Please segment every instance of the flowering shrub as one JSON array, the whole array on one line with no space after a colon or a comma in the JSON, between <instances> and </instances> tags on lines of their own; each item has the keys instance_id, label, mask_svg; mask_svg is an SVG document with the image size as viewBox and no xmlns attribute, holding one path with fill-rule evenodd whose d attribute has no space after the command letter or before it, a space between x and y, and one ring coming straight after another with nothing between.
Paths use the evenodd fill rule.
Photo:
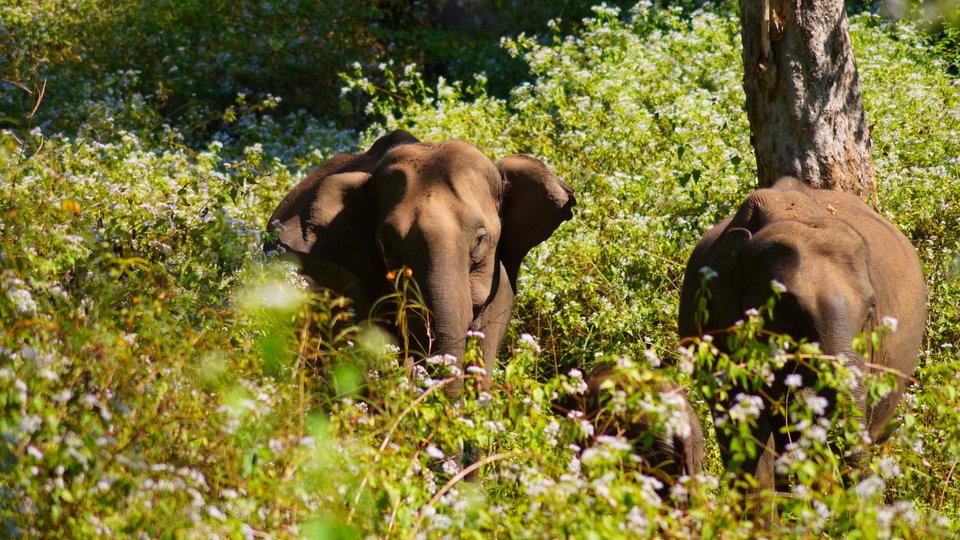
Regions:
<instances>
[{"instance_id":1,"label":"flowering shrub","mask_svg":"<svg viewBox=\"0 0 960 540\"><path fill-rule=\"evenodd\" d=\"M848 368L787 337L766 334L751 314L737 330L738 354L720 355L707 339L678 347L675 335L677 294L687 253L705 229L736 207L753 185L753 161L740 86L739 28L724 6L690 12L642 3L627 12L599 6L577 35L504 40L503 47L530 67L532 77L504 97L493 97L482 75L463 82L426 83L416 69L385 64L375 86L365 67L347 77L346 92L372 92L371 115L384 119L362 138L402 126L424 139L463 138L495 156L524 151L545 159L578 193L575 219L526 257L511 332L489 387L480 382L475 334L462 374L441 357L409 370L401 367L402 348L376 328L358 325L348 300L307 293L292 269L262 256L264 220L303 172L334 153L359 147L351 134L304 112L279 113L275 97L232 94L219 133L187 133L156 114L132 70L115 75L114 94L84 87L83 128L67 134L40 128L0 132L0 322L0 502L3 536L355 537L359 536L702 537L807 536L920 537L960 534L960 396L957 391L960 281L960 88L910 27L859 14L851 25L873 136L882 210L917 244L929 282L930 312L924 349L889 440L870 446L859 474L843 474L838 455L862 447L854 404L825 407L823 389L843 390ZM662 497L662 479L646 474L631 443L618 433L598 433L577 409L558 415L551 404L584 391L583 373L602 359L619 365L618 375L639 385L636 392L611 395L609 413L655 415L666 429L683 432L675 396L655 390L661 381L679 381L697 408L708 440L704 475L680 478ZM715 430L727 430L745 453L758 450L750 435L770 367L799 353L820 364L818 381L788 378L784 384L796 397L788 414L798 442L775 462L787 479L786 492L761 504L731 487L717 449ZM731 388L710 369L720 366L750 380L715 429L703 397ZM775 528L758 518L775 506L781 519ZM444 388L462 381L463 399L451 400ZM876 394L890 383L880 376L867 382ZM40 105L56 112L59 98L51 93ZM48 17L40 27L67 33Z\"/></svg>"}]
</instances>

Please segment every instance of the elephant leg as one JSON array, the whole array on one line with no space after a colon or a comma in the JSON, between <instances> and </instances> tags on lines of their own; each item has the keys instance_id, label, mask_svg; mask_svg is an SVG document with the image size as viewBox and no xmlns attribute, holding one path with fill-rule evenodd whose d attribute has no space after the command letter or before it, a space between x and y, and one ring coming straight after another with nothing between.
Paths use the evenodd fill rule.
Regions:
<instances>
[{"instance_id":1,"label":"elephant leg","mask_svg":"<svg viewBox=\"0 0 960 540\"><path fill-rule=\"evenodd\" d=\"M764 482L758 486L760 490L773 488L772 459L761 461L771 448L772 431L769 414L764 410L757 419L757 424L750 437L755 447L755 451L752 457L744 449L736 453L732 450L734 436L728 435L722 427L716 429L717 438L723 460L728 471L734 472L736 476L735 480L743 480L743 475L749 473L759 483ZM738 446L742 447L748 441L741 441ZM715 415L714 422L718 420Z\"/></svg>"},{"instance_id":2,"label":"elephant leg","mask_svg":"<svg viewBox=\"0 0 960 540\"><path fill-rule=\"evenodd\" d=\"M781 483L786 479L775 474L775 460L777 456L774 433L771 433L767 440L765 447L759 457L755 474L758 486L753 495L755 502L753 513L764 527L769 527L779 522L779 514L776 504L776 495L782 488Z\"/></svg>"},{"instance_id":3,"label":"elephant leg","mask_svg":"<svg viewBox=\"0 0 960 540\"><path fill-rule=\"evenodd\" d=\"M789 475L776 474L776 459L794 443L798 442L799 434L791 426L787 418L782 411L778 410L771 413L771 437L765 454L767 473L769 480L766 485L777 492L786 492L790 491Z\"/></svg>"}]
</instances>

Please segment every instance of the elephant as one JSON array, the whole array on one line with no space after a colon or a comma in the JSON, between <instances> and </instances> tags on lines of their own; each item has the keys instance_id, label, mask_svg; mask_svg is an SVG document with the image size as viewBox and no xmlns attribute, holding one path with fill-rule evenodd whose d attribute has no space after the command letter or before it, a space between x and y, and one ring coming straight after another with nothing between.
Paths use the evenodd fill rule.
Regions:
<instances>
[{"instance_id":1,"label":"elephant","mask_svg":"<svg viewBox=\"0 0 960 540\"><path fill-rule=\"evenodd\" d=\"M662 400L676 407L678 416L670 421L670 427L665 426L660 418L640 411L617 413L609 406L612 393L619 390L629 393L637 391L637 385L618 374L612 362L605 361L597 364L584 380L586 387L583 395L569 395L554 401L553 408L556 412L566 415L573 411L581 411L585 420L594 427L593 437L608 435L617 435L625 437L633 447L634 452L641 457L641 471L661 481L661 487L656 490L662 498L668 497L671 488L681 476L696 476L701 473L704 453L704 437L700 421L683 390L675 383L668 381L652 383Z\"/></svg>"},{"instance_id":2,"label":"elephant","mask_svg":"<svg viewBox=\"0 0 960 540\"><path fill-rule=\"evenodd\" d=\"M453 355L462 370L468 330L480 333L486 385L510 318L520 265L528 251L548 239L563 222L572 218L575 192L538 158L519 154L507 156L495 164L472 144L460 141L422 142L406 131L398 130L378 138L366 152L333 156L309 174L285 196L271 216L269 229L279 232L276 241L264 247L267 251L280 248L300 265L301 272L316 286L353 298L357 310L362 316L374 301L396 290L385 275L404 266L417 282L431 316L429 322L410 325L416 348L425 355Z\"/></svg>"},{"instance_id":3,"label":"elephant","mask_svg":"<svg viewBox=\"0 0 960 540\"><path fill-rule=\"evenodd\" d=\"M771 282L784 289L764 329L818 343L823 354L844 356L860 370L850 396L864 413L863 425L871 440L881 440L903 394L908 377L914 369L925 325L926 305L925 280L917 253L905 235L854 194L813 188L792 177L782 177L771 187L750 193L734 215L714 226L697 244L687 264L680 296L678 323L680 339L710 334L718 337L744 317L745 310L764 306L773 293ZM754 458L731 463L730 439L717 429L722 455L729 468L753 474L762 489L773 488L784 479L775 476L774 458L782 453L790 441L783 414L765 403L757 421L756 440L766 448ZM894 332L881 341L878 348L872 351L869 364L855 352L852 342L857 334L873 331L887 316L898 320ZM789 362L775 373L767 398L782 402L790 395L784 381L789 374L811 383L816 374L798 363ZM897 374L895 391L870 404L864 395L863 376L878 369ZM698 314L698 291L704 266L716 273L709 283L711 296L706 303L706 328ZM850 466L856 467L859 456L854 454L845 458ZM829 407L834 407L836 395L823 394ZM727 352L724 338L712 342L721 350ZM716 399L711 402L715 423L718 419ZM733 404L732 399L720 404L727 411Z\"/></svg>"}]
</instances>

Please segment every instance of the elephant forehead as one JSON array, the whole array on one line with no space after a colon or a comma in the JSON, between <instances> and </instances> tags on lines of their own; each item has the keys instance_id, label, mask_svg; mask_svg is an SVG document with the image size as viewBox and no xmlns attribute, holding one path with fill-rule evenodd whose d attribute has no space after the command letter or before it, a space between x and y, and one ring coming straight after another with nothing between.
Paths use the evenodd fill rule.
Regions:
<instances>
[{"instance_id":1,"label":"elephant forehead","mask_svg":"<svg viewBox=\"0 0 960 540\"><path fill-rule=\"evenodd\" d=\"M412 230L432 240L457 243L462 240L472 242L478 230L483 227L488 235L495 239L499 238L501 225L495 208L486 208L469 199L454 197L447 191L428 191L421 196L404 199L389 209L384 220L384 224L395 231L402 238L409 237Z\"/></svg>"},{"instance_id":2,"label":"elephant forehead","mask_svg":"<svg viewBox=\"0 0 960 540\"><path fill-rule=\"evenodd\" d=\"M498 200L501 184L498 171L492 161L472 145L459 141L449 141L442 143L422 143L406 145L391 149L377 167L374 176L377 189L388 193L402 191L405 196L419 196L428 191L434 192L445 190L462 197L491 197Z\"/></svg>"}]
</instances>

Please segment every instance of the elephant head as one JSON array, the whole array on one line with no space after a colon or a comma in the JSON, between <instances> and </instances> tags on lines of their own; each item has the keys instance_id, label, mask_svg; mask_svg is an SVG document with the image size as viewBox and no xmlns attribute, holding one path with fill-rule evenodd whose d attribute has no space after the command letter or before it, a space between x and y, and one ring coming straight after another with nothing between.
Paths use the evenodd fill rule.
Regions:
<instances>
[{"instance_id":1,"label":"elephant head","mask_svg":"<svg viewBox=\"0 0 960 540\"><path fill-rule=\"evenodd\" d=\"M421 142L405 131L396 131L377 140L366 153L334 156L305 178L282 200L269 222L280 230L277 245L296 257L303 271L315 284L355 298L358 309L367 309L373 301L392 291L387 272L404 266L411 269L432 315L429 324L411 328L423 353L430 355L449 354L463 360L467 330L483 332L482 350L488 375L510 317L517 276L523 258L530 249L547 239L562 222L571 218L575 200L572 189L537 158L512 154L495 164L474 146L455 140L439 143Z\"/></svg>"},{"instance_id":2,"label":"elephant head","mask_svg":"<svg viewBox=\"0 0 960 540\"><path fill-rule=\"evenodd\" d=\"M792 178L783 178L771 188L756 191L747 198L735 215L718 224L700 240L689 260L681 293L679 328L680 338L721 333L743 318L746 310L763 306L773 293L772 282L783 291L765 328L817 343L824 354L843 355L856 362L864 374L871 369L890 369L901 373L899 388L876 403L865 403L860 380L851 391L865 413L866 430L875 441L893 415L904 388L905 378L914 368L925 320L925 283L915 250L903 234L857 197L845 193L813 189ZM898 319L899 329L880 343L879 349L871 351L870 366L854 353L852 342L858 333L872 331L884 316ZM783 425L768 405L759 419L757 437L762 443L774 436L773 452L781 452L788 442L777 426ZM767 395L773 399L785 399L783 376L797 372L807 384L818 375L800 365L788 364L778 374ZM717 275L709 282L711 297L706 307L706 323L697 315L701 268L708 267ZM771 456L759 457L768 469L757 471L757 476L773 480ZM723 351L725 339L715 341ZM723 452L726 441L718 432ZM757 461L743 466L756 469ZM834 396L824 395L831 403Z\"/></svg>"},{"instance_id":3,"label":"elephant head","mask_svg":"<svg viewBox=\"0 0 960 540\"><path fill-rule=\"evenodd\" d=\"M704 438L701 423L686 394L675 382L664 380L638 381L623 373L618 372L615 363L604 361L597 364L585 378L582 394L564 396L553 401L552 408L558 413L566 415L578 410L593 427L594 433L586 442L591 445L599 436L622 436L628 441L634 454L640 457L639 467L643 474L657 478L662 484L656 491L665 500L678 479L684 476L694 476L702 473ZM645 392L659 394L660 404L672 416L665 418L662 412L623 409L619 411L612 403L616 392L643 396Z\"/></svg>"}]
</instances>

